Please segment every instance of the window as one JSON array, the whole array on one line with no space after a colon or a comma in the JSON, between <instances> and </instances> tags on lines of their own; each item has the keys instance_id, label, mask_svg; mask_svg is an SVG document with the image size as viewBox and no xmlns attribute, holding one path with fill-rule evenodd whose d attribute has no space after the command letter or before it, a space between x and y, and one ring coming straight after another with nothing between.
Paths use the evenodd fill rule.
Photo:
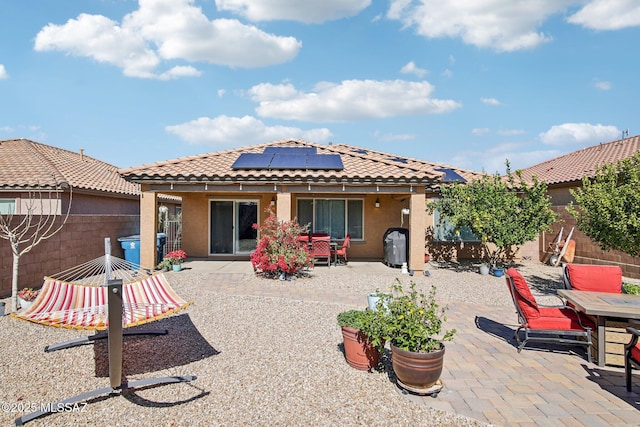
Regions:
<instances>
[{"instance_id":1,"label":"window","mask_svg":"<svg viewBox=\"0 0 640 427\"><path fill-rule=\"evenodd\" d=\"M0 199L0 214L11 215L15 213L15 204L16 204L14 199Z\"/></svg>"},{"instance_id":2,"label":"window","mask_svg":"<svg viewBox=\"0 0 640 427\"><path fill-rule=\"evenodd\" d=\"M441 218L440 213L436 208L433 215L434 223L434 235L433 240L443 242L456 242L460 241L469 242L477 242L481 240L474 234L471 231L468 227L462 227L456 232L457 229L454 224L450 222L447 218Z\"/></svg>"},{"instance_id":3,"label":"window","mask_svg":"<svg viewBox=\"0 0 640 427\"><path fill-rule=\"evenodd\" d=\"M299 199L297 213L298 223L301 225L311 224L311 231L317 233L326 233L335 239L344 239L347 234L350 234L352 239L363 239L364 209L363 199Z\"/></svg>"}]
</instances>

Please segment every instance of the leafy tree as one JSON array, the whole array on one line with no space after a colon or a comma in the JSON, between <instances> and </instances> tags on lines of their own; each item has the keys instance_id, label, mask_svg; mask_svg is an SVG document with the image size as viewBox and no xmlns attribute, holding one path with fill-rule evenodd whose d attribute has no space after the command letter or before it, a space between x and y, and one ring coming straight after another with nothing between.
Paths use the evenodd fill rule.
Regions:
<instances>
[{"instance_id":1,"label":"leafy tree","mask_svg":"<svg viewBox=\"0 0 640 427\"><path fill-rule=\"evenodd\" d=\"M17 311L18 277L20 258L31 250L41 242L50 238L63 228L69 217L72 199L72 190L69 186L70 196L66 214L61 213L61 195L64 191L63 185L59 185L54 188L46 190L40 187L29 192L27 197L22 199L20 213L11 212L0 214L0 238L9 241L13 256L11 311Z\"/></svg>"},{"instance_id":2,"label":"leafy tree","mask_svg":"<svg viewBox=\"0 0 640 427\"><path fill-rule=\"evenodd\" d=\"M481 239L489 263L494 266L504 260L512 246L519 246L536 238L540 232L550 230L550 226L558 216L550 209L551 203L547 192L547 185L534 176L531 185L524 181L520 171L514 172L519 180L518 186L507 162L507 174L504 178L497 174L484 176L467 184L458 182L441 187L442 198L429 204L428 208L432 211L438 208L441 218L445 217L458 228L467 227Z\"/></svg>"},{"instance_id":3,"label":"leafy tree","mask_svg":"<svg viewBox=\"0 0 640 427\"><path fill-rule=\"evenodd\" d=\"M640 256L640 151L633 156L613 164L609 164L599 167L594 178L584 177L582 183L582 187L570 191L574 197L577 207L572 202L567 208L570 214L576 218L578 229L594 241L600 244L603 250L619 250L633 256Z\"/></svg>"}]
</instances>

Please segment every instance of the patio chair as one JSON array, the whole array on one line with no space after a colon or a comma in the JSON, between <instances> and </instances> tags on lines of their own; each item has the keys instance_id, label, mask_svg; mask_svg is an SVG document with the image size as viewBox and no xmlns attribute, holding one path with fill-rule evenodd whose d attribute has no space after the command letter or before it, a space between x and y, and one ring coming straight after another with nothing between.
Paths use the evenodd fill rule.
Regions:
<instances>
[{"instance_id":1,"label":"patio chair","mask_svg":"<svg viewBox=\"0 0 640 427\"><path fill-rule=\"evenodd\" d=\"M591 265L587 264L566 264L562 266L563 274L563 284L566 289L572 289L584 291L618 293L622 293L622 269L618 266Z\"/></svg>"},{"instance_id":2,"label":"patio chair","mask_svg":"<svg viewBox=\"0 0 640 427\"><path fill-rule=\"evenodd\" d=\"M336 263L344 265L348 262L347 254L347 250L350 246L350 241L351 237L348 233L340 249L332 250L332 254L336 260Z\"/></svg>"},{"instance_id":3,"label":"patio chair","mask_svg":"<svg viewBox=\"0 0 640 427\"><path fill-rule=\"evenodd\" d=\"M311 247L311 256L314 260L314 265L318 263L322 263L326 262L327 266L331 266L331 256L330 239L327 235L327 237L313 237Z\"/></svg>"},{"instance_id":4,"label":"patio chair","mask_svg":"<svg viewBox=\"0 0 640 427\"><path fill-rule=\"evenodd\" d=\"M627 391L632 392L632 387L631 380L632 368L640 369L640 344L638 344L638 339L640 336L640 331L632 327L627 327L625 331L632 335L629 343L625 344L624 348L625 362L625 374Z\"/></svg>"},{"instance_id":5,"label":"patio chair","mask_svg":"<svg viewBox=\"0 0 640 427\"><path fill-rule=\"evenodd\" d=\"M594 328L593 322L583 317L572 307L567 305L563 300L563 306L547 306L538 304L533 296L525 279L515 268L509 268L506 273L506 282L514 302L520 324L514 335L518 343L518 353L524 348L528 342L534 342L551 343L567 345L582 345L586 347L588 362L592 363L591 349L592 345L591 333ZM520 339L520 330L524 330L524 340Z\"/></svg>"}]
</instances>

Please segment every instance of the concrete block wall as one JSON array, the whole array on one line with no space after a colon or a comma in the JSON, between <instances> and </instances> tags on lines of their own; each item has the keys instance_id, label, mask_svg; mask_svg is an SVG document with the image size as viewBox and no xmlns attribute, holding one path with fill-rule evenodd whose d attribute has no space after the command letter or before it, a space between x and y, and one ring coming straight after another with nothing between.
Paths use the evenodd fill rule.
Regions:
<instances>
[{"instance_id":1,"label":"concrete block wall","mask_svg":"<svg viewBox=\"0 0 640 427\"><path fill-rule=\"evenodd\" d=\"M71 215L62 229L51 238L42 242L20 258L19 273L19 288L29 287L38 288L42 286L44 276L48 276L63 271L104 255L104 237L110 237L112 250L111 254L120 258L124 258L123 252L117 238L139 233L140 220L138 215ZM9 296L11 292L13 258L9 242L5 240L0 240L0 298Z\"/></svg>"},{"instance_id":2,"label":"concrete block wall","mask_svg":"<svg viewBox=\"0 0 640 427\"><path fill-rule=\"evenodd\" d=\"M567 212L565 205L551 207L559 215L559 220L552 225L553 232L542 233L540 239L540 259L544 260L546 255L550 253L549 245L555 242L562 227L564 227L563 234L563 239L566 239L572 227L575 227L571 239L576 242L576 247L574 263L585 264L610 265L617 265L621 267L624 276L632 278L640 278L640 257L633 257L620 251L615 250L609 251L603 251L598 244L594 242L577 228L576 220Z\"/></svg>"}]
</instances>

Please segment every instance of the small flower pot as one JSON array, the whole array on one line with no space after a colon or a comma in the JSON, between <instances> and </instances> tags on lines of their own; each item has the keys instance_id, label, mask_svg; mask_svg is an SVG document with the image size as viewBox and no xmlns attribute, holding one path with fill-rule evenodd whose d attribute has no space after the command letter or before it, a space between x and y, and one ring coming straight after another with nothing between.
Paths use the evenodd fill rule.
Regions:
<instances>
[{"instance_id":1,"label":"small flower pot","mask_svg":"<svg viewBox=\"0 0 640 427\"><path fill-rule=\"evenodd\" d=\"M495 277L502 277L504 273L504 269L502 268L493 268L492 272Z\"/></svg>"},{"instance_id":2,"label":"small flower pot","mask_svg":"<svg viewBox=\"0 0 640 427\"><path fill-rule=\"evenodd\" d=\"M172 269L174 272L178 272L182 270L182 265L180 264L174 264L173 266L172 264Z\"/></svg>"},{"instance_id":3,"label":"small flower pot","mask_svg":"<svg viewBox=\"0 0 640 427\"><path fill-rule=\"evenodd\" d=\"M1 302L0 303L0 317L5 315L5 302L3 301Z\"/></svg>"},{"instance_id":4,"label":"small flower pot","mask_svg":"<svg viewBox=\"0 0 640 427\"><path fill-rule=\"evenodd\" d=\"M17 299L22 310L27 310L32 306L33 302L33 300L28 301L18 297Z\"/></svg>"},{"instance_id":5,"label":"small flower pot","mask_svg":"<svg viewBox=\"0 0 640 427\"><path fill-rule=\"evenodd\" d=\"M488 265L484 264L482 264L479 269L481 275L488 275L490 270Z\"/></svg>"}]
</instances>

